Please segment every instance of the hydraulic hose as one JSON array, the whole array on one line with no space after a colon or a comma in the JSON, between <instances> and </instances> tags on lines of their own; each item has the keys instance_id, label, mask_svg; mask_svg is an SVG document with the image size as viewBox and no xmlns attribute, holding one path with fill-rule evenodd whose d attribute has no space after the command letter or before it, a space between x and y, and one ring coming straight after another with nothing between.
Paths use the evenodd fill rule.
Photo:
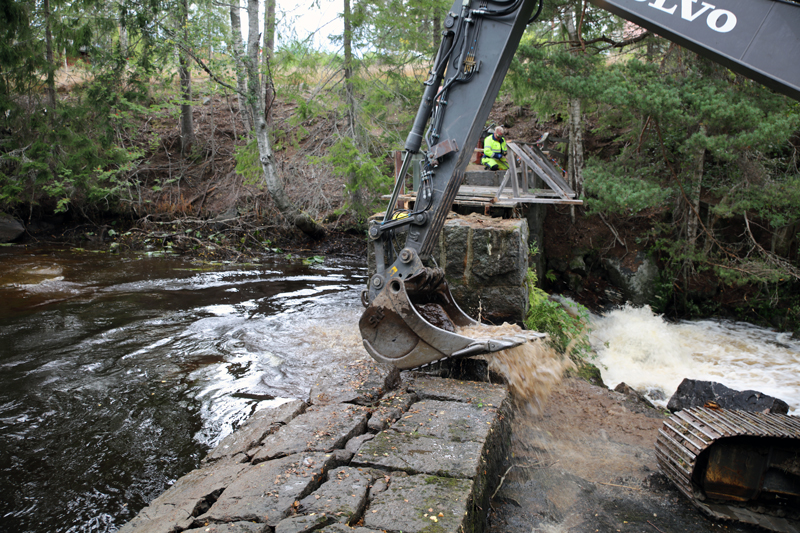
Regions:
<instances>
[{"instance_id":1,"label":"hydraulic hose","mask_svg":"<svg viewBox=\"0 0 800 533\"><path fill-rule=\"evenodd\" d=\"M541 13L541 12L543 5L543 0L540 0L539 3L537 10L531 18L529 19L527 24L530 24L536 20Z\"/></svg>"},{"instance_id":2,"label":"hydraulic hose","mask_svg":"<svg viewBox=\"0 0 800 533\"><path fill-rule=\"evenodd\" d=\"M405 150L411 153L418 153L423 139L423 133L427 122L430 117L434 100L444 75L444 72L448 62L445 56L449 56L451 45L453 41L453 32L447 32L443 37L434 65L434 69L424 91L421 103L415 118L412 128L407 137L405 145Z\"/></svg>"},{"instance_id":3,"label":"hydraulic hose","mask_svg":"<svg viewBox=\"0 0 800 533\"><path fill-rule=\"evenodd\" d=\"M513 4L509 6L504 9L498 11L486 10L475 10L474 12L485 16L494 17L504 16L512 13L518 9L524 0L516 0Z\"/></svg>"}]
</instances>

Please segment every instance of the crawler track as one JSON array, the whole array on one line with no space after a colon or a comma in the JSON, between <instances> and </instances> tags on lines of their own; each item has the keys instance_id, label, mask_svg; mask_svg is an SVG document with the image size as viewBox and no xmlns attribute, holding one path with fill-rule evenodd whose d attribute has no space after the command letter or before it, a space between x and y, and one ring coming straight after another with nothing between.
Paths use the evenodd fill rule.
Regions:
<instances>
[{"instance_id":1,"label":"crawler track","mask_svg":"<svg viewBox=\"0 0 800 533\"><path fill-rule=\"evenodd\" d=\"M704 408L687 409L676 413L663 424L655 446L657 460L661 469L696 506L712 517L749 523L774 531L790 533L800 533L800 418L784 415Z\"/></svg>"}]
</instances>

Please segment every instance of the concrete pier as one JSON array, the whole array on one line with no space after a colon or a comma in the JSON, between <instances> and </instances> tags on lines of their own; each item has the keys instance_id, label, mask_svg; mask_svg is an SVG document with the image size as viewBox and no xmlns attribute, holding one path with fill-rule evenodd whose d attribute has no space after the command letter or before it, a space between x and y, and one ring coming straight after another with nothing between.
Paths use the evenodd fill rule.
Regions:
<instances>
[{"instance_id":1,"label":"concrete pier","mask_svg":"<svg viewBox=\"0 0 800 533\"><path fill-rule=\"evenodd\" d=\"M240 429L224 439L205 459L201 467L181 478L119 531L123 533L197 532L342 533L477 533L483 531L490 498L500 482L510 443L510 401L505 386L443 379L384 367L370 361L357 361L315 386L308 401L294 400L278 407L256 412Z\"/></svg>"}]
</instances>

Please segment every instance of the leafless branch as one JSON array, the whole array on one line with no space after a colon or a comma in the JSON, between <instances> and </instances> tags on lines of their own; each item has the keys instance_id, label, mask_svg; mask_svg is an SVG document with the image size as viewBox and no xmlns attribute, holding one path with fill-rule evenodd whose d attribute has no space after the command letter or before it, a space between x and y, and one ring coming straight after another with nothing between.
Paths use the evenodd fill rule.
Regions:
<instances>
[{"instance_id":1,"label":"leafless branch","mask_svg":"<svg viewBox=\"0 0 800 533\"><path fill-rule=\"evenodd\" d=\"M218 78L214 72L188 47L181 42L179 38L177 38L171 30L162 26L162 28L165 32L175 43L178 47L188 55L216 82L220 85L232 91L237 94L241 94L237 89ZM247 95L242 94L243 98Z\"/></svg>"},{"instance_id":2,"label":"leafless branch","mask_svg":"<svg viewBox=\"0 0 800 533\"><path fill-rule=\"evenodd\" d=\"M625 248L627 253L628 249L624 240L621 239L618 233L614 227L606 220L602 213L598 213L600 217L603 222L613 234L617 242Z\"/></svg>"},{"instance_id":3,"label":"leafless branch","mask_svg":"<svg viewBox=\"0 0 800 533\"><path fill-rule=\"evenodd\" d=\"M792 277L800 280L800 271L790 263L776 254L768 251L761 246L755 239L752 233L749 220L746 211L744 214L744 218L746 225L746 232L751 242L765 259L768 264L785 272Z\"/></svg>"}]
</instances>

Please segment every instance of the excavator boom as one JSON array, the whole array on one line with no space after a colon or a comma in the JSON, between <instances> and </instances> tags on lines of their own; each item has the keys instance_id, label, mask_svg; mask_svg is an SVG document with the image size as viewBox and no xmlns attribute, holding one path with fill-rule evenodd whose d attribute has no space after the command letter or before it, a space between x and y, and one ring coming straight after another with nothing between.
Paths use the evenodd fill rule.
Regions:
<instances>
[{"instance_id":1,"label":"excavator boom","mask_svg":"<svg viewBox=\"0 0 800 533\"><path fill-rule=\"evenodd\" d=\"M374 223L368 231L375 248L377 269L362 297L366 309L359 323L366 350L377 360L391 363L402 369L417 368L446 358L487 353L513 347L544 335L533 332L474 339L460 333L460 329L476 324L453 301L442 270L426 266L462 181L464 173L530 16L535 2L528 0L456 0L444 20L443 38L424 90L423 98L405 145L407 154L399 175L405 176L412 154L420 152L423 140L427 145L421 172L421 183L414 211L396 216L396 202L402 178L398 182L383 221ZM402 251L395 250L393 244L402 229L407 237Z\"/></svg>"},{"instance_id":2,"label":"excavator boom","mask_svg":"<svg viewBox=\"0 0 800 533\"><path fill-rule=\"evenodd\" d=\"M589 0L594 4L731 69L795 100L800 100L800 61L800 7L797 3L778 0L713 0L713 3L700 0Z\"/></svg>"}]
</instances>

